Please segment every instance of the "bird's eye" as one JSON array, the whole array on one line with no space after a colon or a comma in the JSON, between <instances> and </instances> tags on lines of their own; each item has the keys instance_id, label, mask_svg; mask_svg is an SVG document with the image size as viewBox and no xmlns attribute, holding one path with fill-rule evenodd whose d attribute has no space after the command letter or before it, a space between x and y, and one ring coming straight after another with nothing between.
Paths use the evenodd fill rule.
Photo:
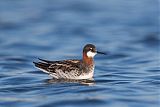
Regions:
<instances>
[{"instance_id":1,"label":"bird's eye","mask_svg":"<svg viewBox=\"0 0 160 107\"><path fill-rule=\"evenodd\" d=\"M93 48L89 48L91 49L89 50L93 52L95 50Z\"/></svg>"}]
</instances>

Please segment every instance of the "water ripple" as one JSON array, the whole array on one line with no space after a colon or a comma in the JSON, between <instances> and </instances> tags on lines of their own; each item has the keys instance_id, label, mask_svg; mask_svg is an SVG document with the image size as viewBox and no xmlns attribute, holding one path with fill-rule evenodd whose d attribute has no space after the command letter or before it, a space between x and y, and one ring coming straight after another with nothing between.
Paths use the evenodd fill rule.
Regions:
<instances>
[{"instance_id":1,"label":"water ripple","mask_svg":"<svg viewBox=\"0 0 160 107\"><path fill-rule=\"evenodd\" d=\"M91 106L96 107L117 107L121 106L126 107L156 107L160 104L159 99L160 70L159 63L159 46L160 41L159 37L158 20L158 2L151 0L140 0L128 1L120 0L115 2L110 0L100 2L96 0L75 1L73 0L53 0L40 0L36 2L32 0L15 1L9 0L1 0L0 7L0 71L0 106L3 107L52 107L71 107L69 106L78 107L87 107ZM56 80L35 68L32 62L37 60L37 58L42 58L52 60L60 60L74 58L81 59L82 47L88 43L92 43L96 45L98 50L106 52L107 56L100 55L96 55L95 60L96 65L95 70L94 80Z\"/></svg>"}]
</instances>

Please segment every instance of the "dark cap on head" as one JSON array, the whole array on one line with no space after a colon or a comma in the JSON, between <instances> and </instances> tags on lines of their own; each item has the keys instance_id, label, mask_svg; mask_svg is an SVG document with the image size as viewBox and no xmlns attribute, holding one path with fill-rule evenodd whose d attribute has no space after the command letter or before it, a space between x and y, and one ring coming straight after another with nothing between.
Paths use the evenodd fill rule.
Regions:
<instances>
[{"instance_id":1,"label":"dark cap on head","mask_svg":"<svg viewBox=\"0 0 160 107\"><path fill-rule=\"evenodd\" d=\"M96 52L96 47L92 44L89 44L85 45L83 49L83 53L86 53L90 51L92 52Z\"/></svg>"}]
</instances>

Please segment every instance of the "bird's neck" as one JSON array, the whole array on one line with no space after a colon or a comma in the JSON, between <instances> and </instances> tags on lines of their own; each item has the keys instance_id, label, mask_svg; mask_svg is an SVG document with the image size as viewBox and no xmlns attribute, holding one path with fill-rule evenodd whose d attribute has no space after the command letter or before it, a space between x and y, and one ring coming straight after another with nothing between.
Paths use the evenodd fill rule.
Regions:
<instances>
[{"instance_id":1,"label":"bird's neck","mask_svg":"<svg viewBox=\"0 0 160 107\"><path fill-rule=\"evenodd\" d=\"M87 55L83 53L83 60L84 64L90 66L94 66L94 59L92 57L88 57Z\"/></svg>"}]
</instances>

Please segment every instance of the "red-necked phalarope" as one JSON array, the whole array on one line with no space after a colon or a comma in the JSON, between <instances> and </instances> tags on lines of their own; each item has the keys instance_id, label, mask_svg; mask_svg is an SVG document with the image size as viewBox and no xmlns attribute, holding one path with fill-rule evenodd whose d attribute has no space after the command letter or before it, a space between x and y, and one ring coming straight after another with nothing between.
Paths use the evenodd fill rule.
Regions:
<instances>
[{"instance_id":1,"label":"red-necked phalarope","mask_svg":"<svg viewBox=\"0 0 160 107\"><path fill-rule=\"evenodd\" d=\"M94 72L94 66L95 68L94 61L94 57L97 53L100 54L105 54L105 53L97 51L95 46L92 44L87 44L83 49L83 56L82 60L69 60L55 61L51 61L40 59L39 58L40 62L33 62L37 68L46 73L47 73L53 77L57 79L89 79L93 78Z\"/></svg>"}]
</instances>

